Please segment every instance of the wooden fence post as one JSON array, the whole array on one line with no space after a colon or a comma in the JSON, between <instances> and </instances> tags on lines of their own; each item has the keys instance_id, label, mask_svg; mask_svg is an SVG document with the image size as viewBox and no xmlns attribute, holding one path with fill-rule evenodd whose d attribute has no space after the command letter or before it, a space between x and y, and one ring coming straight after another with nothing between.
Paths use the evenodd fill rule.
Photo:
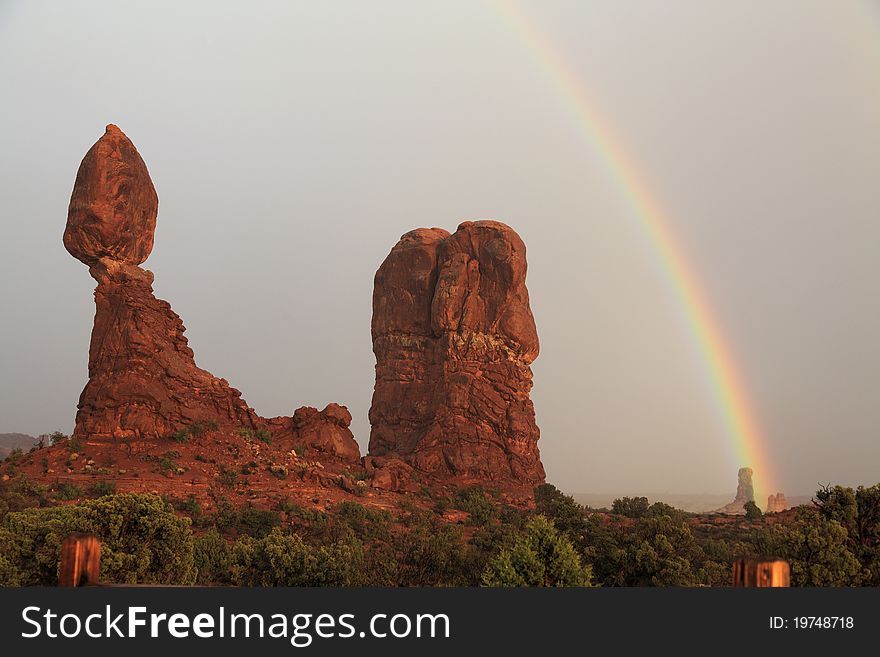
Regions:
<instances>
[{"instance_id":1,"label":"wooden fence post","mask_svg":"<svg viewBox=\"0 0 880 657\"><path fill-rule=\"evenodd\" d=\"M73 587L97 584L100 570L100 542L95 535L78 533L69 535L62 543L61 547L59 573L59 587Z\"/></svg>"},{"instance_id":2,"label":"wooden fence post","mask_svg":"<svg viewBox=\"0 0 880 657\"><path fill-rule=\"evenodd\" d=\"M790 587L790 570L788 562L783 560L741 559L733 562L733 587Z\"/></svg>"}]
</instances>

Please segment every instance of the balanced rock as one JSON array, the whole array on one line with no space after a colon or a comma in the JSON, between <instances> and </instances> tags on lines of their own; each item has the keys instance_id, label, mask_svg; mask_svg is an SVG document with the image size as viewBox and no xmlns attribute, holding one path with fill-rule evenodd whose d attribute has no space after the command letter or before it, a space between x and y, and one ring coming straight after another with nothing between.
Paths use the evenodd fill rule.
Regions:
<instances>
[{"instance_id":1,"label":"balanced rock","mask_svg":"<svg viewBox=\"0 0 880 657\"><path fill-rule=\"evenodd\" d=\"M119 439L165 436L199 421L210 421L226 427L255 426L259 419L230 384L197 367L184 334L185 326L167 302L157 299L152 292L153 273L139 267L152 250L158 202L147 168L131 141L115 126L110 124L99 141L90 149L80 165L70 203L64 243L69 252L88 266L98 284L95 291L96 312L89 353L89 380L80 397L74 434L81 437Z\"/></svg>"},{"instance_id":2,"label":"balanced rock","mask_svg":"<svg viewBox=\"0 0 880 657\"><path fill-rule=\"evenodd\" d=\"M747 467L739 468L738 475L738 483L735 498L732 502L717 510L716 513L739 515L745 515L745 504L750 501L754 502L753 474L753 470Z\"/></svg>"},{"instance_id":3,"label":"balanced rock","mask_svg":"<svg viewBox=\"0 0 880 657\"><path fill-rule=\"evenodd\" d=\"M377 360L375 389L369 415L371 426L369 454L400 459L421 472L472 479L501 481L530 486L545 481L538 448L539 431L529 394L532 386L531 364L538 354L539 344L525 283L527 269L525 244L511 227L495 221L463 222L454 234L438 228L415 230L403 235L376 273L374 284L372 331L373 349Z\"/></svg>"},{"instance_id":4,"label":"balanced rock","mask_svg":"<svg viewBox=\"0 0 880 657\"><path fill-rule=\"evenodd\" d=\"M145 164L135 147L117 126L111 124L106 127L106 132L88 151L79 168L69 206L67 223L63 239L66 249L76 258L91 267L106 259L106 265L139 265L147 259L152 249L158 208L158 198Z\"/></svg>"},{"instance_id":5,"label":"balanced rock","mask_svg":"<svg viewBox=\"0 0 880 657\"><path fill-rule=\"evenodd\" d=\"M775 513L783 511L789 508L785 495L781 492L779 492L775 495L771 494L768 497L766 512L771 513Z\"/></svg>"}]
</instances>

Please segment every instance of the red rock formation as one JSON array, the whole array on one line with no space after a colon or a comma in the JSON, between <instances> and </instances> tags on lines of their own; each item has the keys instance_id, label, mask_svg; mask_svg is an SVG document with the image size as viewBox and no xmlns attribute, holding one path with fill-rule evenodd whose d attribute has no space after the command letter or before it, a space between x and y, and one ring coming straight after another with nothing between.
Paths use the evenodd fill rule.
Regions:
<instances>
[{"instance_id":1,"label":"red rock formation","mask_svg":"<svg viewBox=\"0 0 880 657\"><path fill-rule=\"evenodd\" d=\"M404 235L377 271L374 284L372 334L377 364L371 415L370 455L395 455L421 472L532 486L545 480L537 444L539 432L529 394L532 384L531 362L538 356L538 340L525 283L527 265L525 245L512 228L495 221L463 222L454 234L436 228L414 230Z\"/></svg>"},{"instance_id":2,"label":"red rock formation","mask_svg":"<svg viewBox=\"0 0 880 657\"><path fill-rule=\"evenodd\" d=\"M766 513L777 513L785 510L789 508L789 506L785 496L782 492L778 492L776 495L770 494L768 498Z\"/></svg>"},{"instance_id":3,"label":"red rock formation","mask_svg":"<svg viewBox=\"0 0 880 657\"><path fill-rule=\"evenodd\" d=\"M80 165L70 203L63 244L72 255L88 265L98 285L95 291L96 313L89 354L89 380L80 398L74 434L91 438L136 438L166 435L200 421L216 422L219 427L255 426L257 416L228 383L197 367L184 334L184 325L167 302L155 298L152 289L153 273L138 267L151 253L158 204L157 196L144 163L131 141L114 125L109 125L100 140L90 149Z\"/></svg>"},{"instance_id":4,"label":"red rock formation","mask_svg":"<svg viewBox=\"0 0 880 657\"><path fill-rule=\"evenodd\" d=\"M302 407L296 410L292 418L288 417L272 418L269 422L273 433L279 440L288 441L290 448L302 447L339 458L346 461L356 461L361 458L359 448L349 427L353 418L346 407L335 403L329 403L322 412L313 407Z\"/></svg>"},{"instance_id":5,"label":"red rock formation","mask_svg":"<svg viewBox=\"0 0 880 657\"><path fill-rule=\"evenodd\" d=\"M372 476L371 485L374 488L387 491L406 492L419 492L420 487L414 480L414 472L412 467L399 459L368 456L364 458L365 471Z\"/></svg>"},{"instance_id":6,"label":"red rock formation","mask_svg":"<svg viewBox=\"0 0 880 657\"><path fill-rule=\"evenodd\" d=\"M108 263L138 265L145 261L152 250L158 205L158 198L145 164L133 144L116 125L106 126L106 132L88 151L79 168L69 206L68 219L63 239L65 247L75 257L91 267L99 264L102 259L107 259Z\"/></svg>"},{"instance_id":7,"label":"red rock formation","mask_svg":"<svg viewBox=\"0 0 880 657\"><path fill-rule=\"evenodd\" d=\"M745 515L745 502L754 501L753 476L753 469L746 467L738 469L738 482L737 489L734 501L717 510L716 513L721 513L739 515Z\"/></svg>"}]
</instances>

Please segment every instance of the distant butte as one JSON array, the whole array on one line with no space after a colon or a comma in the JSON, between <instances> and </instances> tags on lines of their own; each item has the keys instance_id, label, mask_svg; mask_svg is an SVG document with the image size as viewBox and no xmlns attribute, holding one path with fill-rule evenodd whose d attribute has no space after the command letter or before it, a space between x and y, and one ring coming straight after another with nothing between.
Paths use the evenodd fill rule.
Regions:
<instances>
[{"instance_id":1,"label":"distant butte","mask_svg":"<svg viewBox=\"0 0 880 657\"><path fill-rule=\"evenodd\" d=\"M766 513L777 513L785 510L789 508L788 502L785 496L782 492L778 492L776 495L770 494L768 498Z\"/></svg>"},{"instance_id":2,"label":"distant butte","mask_svg":"<svg viewBox=\"0 0 880 657\"><path fill-rule=\"evenodd\" d=\"M732 502L717 510L715 513L729 514L734 515L745 515L745 504L750 501L754 503L753 474L753 470L748 467L739 468L738 475L738 483L735 498Z\"/></svg>"}]
</instances>

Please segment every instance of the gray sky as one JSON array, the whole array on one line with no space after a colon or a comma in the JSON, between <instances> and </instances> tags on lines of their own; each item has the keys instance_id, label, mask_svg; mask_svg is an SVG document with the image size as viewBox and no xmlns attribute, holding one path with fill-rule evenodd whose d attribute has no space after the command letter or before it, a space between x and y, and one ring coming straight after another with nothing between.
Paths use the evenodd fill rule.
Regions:
<instances>
[{"instance_id":1,"label":"gray sky","mask_svg":"<svg viewBox=\"0 0 880 657\"><path fill-rule=\"evenodd\" d=\"M175 2L0 2L0 313L0 432L72 430L76 401L85 382L94 285L85 267L66 253L60 242L77 165L108 122L117 123L140 148L160 197L156 246L145 266L156 273L155 291L182 316L199 365L229 380L261 415L291 414L300 405L347 404L363 450L370 432L366 418L373 382L370 324L372 275L402 233L419 226L454 228L465 219L494 218L514 226L528 246L530 291L543 351L536 362L534 395L548 480L574 492L722 492L734 489L736 466L707 373L678 305L630 203L583 132L552 77L493 2ZM587 87L664 209L734 353L778 475L777 487L790 493L812 492L818 483L873 484L880 480L880 303L880 10L869 2L723 1L518 3Z\"/></svg>"}]
</instances>

